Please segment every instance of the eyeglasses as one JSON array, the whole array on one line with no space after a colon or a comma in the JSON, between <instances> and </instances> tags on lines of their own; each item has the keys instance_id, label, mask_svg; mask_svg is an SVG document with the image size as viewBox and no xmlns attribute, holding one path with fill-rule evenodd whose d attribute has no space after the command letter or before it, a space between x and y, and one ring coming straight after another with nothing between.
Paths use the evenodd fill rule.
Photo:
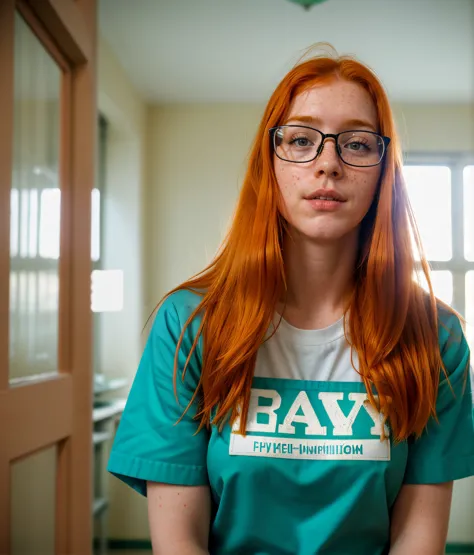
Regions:
<instances>
[{"instance_id":1,"label":"eyeglasses","mask_svg":"<svg viewBox=\"0 0 474 555\"><path fill-rule=\"evenodd\" d=\"M373 132L365 130L350 130L335 134L325 134L318 130L308 126L292 125L275 126L269 130L273 143L274 152L281 160L297 163L305 163L313 161L321 154L326 139L331 137L335 141L337 154L345 164L357 167L369 167L378 165L383 159L391 139Z\"/></svg>"}]
</instances>

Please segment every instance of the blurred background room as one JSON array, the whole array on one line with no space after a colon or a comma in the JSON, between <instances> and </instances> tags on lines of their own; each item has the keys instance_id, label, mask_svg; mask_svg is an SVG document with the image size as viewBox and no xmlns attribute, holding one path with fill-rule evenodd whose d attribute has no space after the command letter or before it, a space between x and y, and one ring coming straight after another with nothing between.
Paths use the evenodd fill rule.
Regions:
<instances>
[{"instance_id":1,"label":"blurred background room","mask_svg":"<svg viewBox=\"0 0 474 555\"><path fill-rule=\"evenodd\" d=\"M0 154L5 169L0 186L1 202L9 202L4 250L1 291L10 309L1 324L0 366L7 369L0 384L0 415L4 417L2 441L9 442L8 455L0 459L1 490L8 499L8 518L0 530L12 555L88 554L71 550L72 540L59 530L58 506L71 506L67 527L77 518L70 496L81 495L73 476L89 484L87 507L91 529L86 540L95 554L151 554L146 500L105 472L109 449L146 339L145 323L164 293L201 269L212 259L230 223L245 169L248 152L266 103L275 86L310 45L322 41L331 43L340 54L354 54L378 73L389 94L403 146L407 187L433 274L434 293L466 317L468 341L474 349L474 0L105 0L5 1L0 10L0 31L10 21L12 58L13 92L10 123L11 147ZM447 553L474 553L474 478L455 483ZM76 109L82 100L95 129L87 131ZM68 359L78 377L71 382L56 379L66 369ZM57 432L40 441L40 419ZM81 73L80 51L89 53L89 70ZM69 155L60 143L70 134L75 138ZM39 405L41 390L27 395L27 387L50 388ZM86 39L68 42L68 36L92 36L89 51ZM94 101L86 104L82 92L94 90ZM7 5L16 7L14 18L6 21ZM69 87L74 92L70 105L63 103ZM74 14L76 9L84 14L84 29ZM60 219L69 214L74 224L69 227ZM0 64L7 61L4 47L0 46ZM64 79L67 64L72 70L70 82ZM61 66L61 44L68 54ZM88 148L95 155L81 159ZM75 175L68 190L67 175ZM84 205L84 220L76 210Z\"/></svg>"}]
</instances>

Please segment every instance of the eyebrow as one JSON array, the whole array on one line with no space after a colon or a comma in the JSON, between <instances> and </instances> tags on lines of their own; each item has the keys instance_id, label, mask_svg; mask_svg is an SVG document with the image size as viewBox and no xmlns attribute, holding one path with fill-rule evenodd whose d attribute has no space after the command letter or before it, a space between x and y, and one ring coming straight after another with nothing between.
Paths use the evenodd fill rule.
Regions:
<instances>
[{"instance_id":1,"label":"eyebrow","mask_svg":"<svg viewBox=\"0 0 474 555\"><path fill-rule=\"evenodd\" d=\"M361 119L351 119L344 121L344 126L348 129L352 128L355 129L363 127L368 128L376 132L378 132L373 125L369 122L365 120ZM289 118L287 122L296 122L314 124L321 124L322 122L321 118L303 115L296 115Z\"/></svg>"}]
</instances>

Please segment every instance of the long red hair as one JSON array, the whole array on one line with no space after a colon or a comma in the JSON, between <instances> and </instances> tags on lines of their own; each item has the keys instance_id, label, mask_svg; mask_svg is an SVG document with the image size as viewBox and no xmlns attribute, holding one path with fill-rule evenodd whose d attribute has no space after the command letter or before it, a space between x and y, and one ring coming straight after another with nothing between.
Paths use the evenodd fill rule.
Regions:
<instances>
[{"instance_id":1,"label":"long red hair","mask_svg":"<svg viewBox=\"0 0 474 555\"><path fill-rule=\"evenodd\" d=\"M268 102L251 150L248 166L231 228L217 256L202 272L172 290L168 295L180 289L198 290L203 297L184 328L199 314L202 319L193 349L202 333L204 343L201 378L193 399L199 398L200 407L197 416L202 426L223 425L230 416L231 423L240 414L240 431L244 434L257 352L273 319L277 303L285 297L286 287L282 248L285 225L279 210L279 192L273 166L273 153L269 137L269 128L285 123L293 98L307 88L337 78L357 83L371 95L377 111L380 134L391 137L391 142L385 157L377 193L372 206L361 225L359 252L355 273L355 287L349 303L347 337L358 356L358 370L367 389L370 402L388 421L395 441L422 434L430 416L436 417L435 407L442 363L438 338L437 302L430 283L429 268L423 254L402 176L402 155L388 98L380 82L371 70L353 58L325 55L300 62L282 80ZM422 269L431 290L427 294L413 278L415 269L411 232L419 251Z\"/></svg>"}]
</instances>

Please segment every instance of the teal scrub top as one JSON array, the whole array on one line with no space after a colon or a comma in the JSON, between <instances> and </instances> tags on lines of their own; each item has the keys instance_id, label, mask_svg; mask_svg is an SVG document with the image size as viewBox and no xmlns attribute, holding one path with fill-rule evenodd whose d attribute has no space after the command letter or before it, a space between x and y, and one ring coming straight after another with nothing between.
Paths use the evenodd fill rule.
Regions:
<instances>
[{"instance_id":1,"label":"teal scrub top","mask_svg":"<svg viewBox=\"0 0 474 555\"><path fill-rule=\"evenodd\" d=\"M314 352L332 368L346 364L335 349L342 337L327 330L320 332L323 340L305 339L299 343L287 335L284 343L267 346L261 362L268 366L254 376L246 436L238 435L227 425L221 433L213 426L196 434L199 423L193 418L197 408L196 402L178 423L199 382L202 356L202 340L192 356L184 380L177 379L178 401L173 388L173 372L176 347L183 326L201 298L190 291L180 291L167 298L157 313L116 434L107 469L142 495L146 495L146 481L152 481L185 486L210 485L213 507L209 544L210 555L312 555L317 553L378 555L388 553L391 509L403 484L435 484L474 475L474 429L471 384L468 376L469 350L458 319L447 313L440 313L439 344L454 394L442 375L437 402L438 423L431 419L421 438L394 445L390 437L381 442L381 418L367 402L366 390L357 373L347 366L347 374L313 371L309 374L285 373L284 365L290 351L309 356ZM178 358L179 377L200 324L197 317L186 330ZM269 374L268 363L284 368Z\"/></svg>"}]
</instances>

